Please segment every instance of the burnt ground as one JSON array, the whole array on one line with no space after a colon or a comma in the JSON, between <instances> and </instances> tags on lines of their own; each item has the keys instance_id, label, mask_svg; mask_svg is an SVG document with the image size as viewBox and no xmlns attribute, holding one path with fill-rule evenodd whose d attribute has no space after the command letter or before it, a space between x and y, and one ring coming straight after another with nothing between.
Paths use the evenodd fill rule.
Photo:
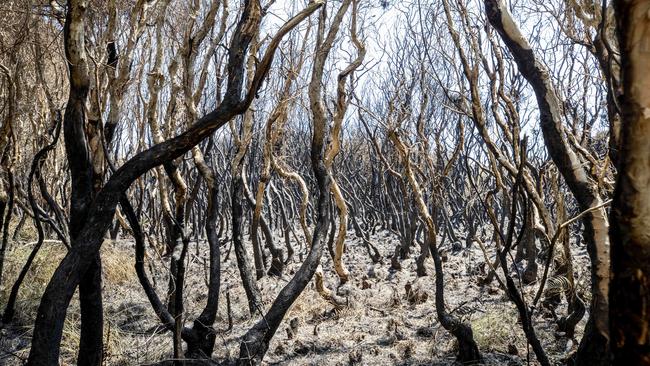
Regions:
<instances>
[{"instance_id":1,"label":"burnt ground","mask_svg":"<svg viewBox=\"0 0 650 366\"><path fill-rule=\"evenodd\" d=\"M433 260L427 259L428 276L416 278L414 255L403 261L401 271L390 271L390 256L397 242L391 233L381 232L370 238L384 256L382 264L374 264L359 240L349 235L344 261L350 273L351 281L337 290L348 299L348 307L338 310L319 296L312 282L291 308L271 344L265 360L267 365L453 365L456 342L435 320ZM473 327L475 337L488 364L501 365L536 364L532 350L528 350L516 311L496 282L481 287L478 280L486 275L483 254L477 245L454 253L442 246L448 261L444 262L447 309ZM159 324L137 280L133 266L133 243L127 240L105 241L102 251L104 262L104 297L106 321L106 365L152 364L172 358L172 336L158 329ZM49 277L64 253L64 248L55 242L48 242L44 246L24 286L17 308L17 318L13 324L0 330L0 365L21 365L28 355L31 330L39 299ZM222 249L222 286L216 330L218 334L213 359L225 364L231 363L238 356L240 338L261 316L250 318L233 253L228 242ZM193 244L190 250L185 301L188 324L198 315L206 299L206 274L207 252L205 243ZM553 363L560 363L578 347L576 340L569 340L557 331L553 318L538 313L535 317L535 328ZM11 243L5 268L5 279L0 290L0 304L4 305L11 284L34 243ZM73 299L65 326L61 358L61 364L73 364L79 335L77 300ZM300 264L297 255L288 265L282 277L266 277L258 282L267 307ZM149 251L148 273L155 282L159 294L163 299L167 288L167 266L164 259ZM588 262L585 249L575 247L574 263L579 288L588 288ZM324 251L323 266L328 286L335 291L337 282L329 253ZM533 297L538 284L524 286L528 303ZM229 330L226 294L230 297L232 326ZM586 316L578 326L578 340L586 321ZM566 314L565 305L559 305L557 315ZM407 284L417 296L407 296Z\"/></svg>"}]
</instances>

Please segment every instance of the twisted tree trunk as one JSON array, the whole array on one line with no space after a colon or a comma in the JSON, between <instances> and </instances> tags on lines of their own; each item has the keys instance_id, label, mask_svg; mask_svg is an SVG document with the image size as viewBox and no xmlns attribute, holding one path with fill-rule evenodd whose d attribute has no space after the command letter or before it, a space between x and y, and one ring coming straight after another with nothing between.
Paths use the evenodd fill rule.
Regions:
<instances>
[{"instance_id":1,"label":"twisted tree trunk","mask_svg":"<svg viewBox=\"0 0 650 366\"><path fill-rule=\"evenodd\" d=\"M537 58L530 45L517 26L502 0L485 0L485 10L490 23L497 31L513 56L521 73L527 80L535 92L540 114L540 124L547 149L578 203L580 210L584 211L602 204L602 200L594 183L590 181L587 171L565 137L561 113L561 105L546 67ZM577 354L576 362L580 365L608 365L609 329L608 319L609 315L608 297L609 287L609 244L607 215L604 208L588 212L583 219L585 229L583 234L591 261L592 297L589 320Z\"/></svg>"},{"instance_id":2,"label":"twisted tree trunk","mask_svg":"<svg viewBox=\"0 0 650 366\"><path fill-rule=\"evenodd\" d=\"M289 308L302 292L314 275L320 263L328 226L328 208L331 179L325 163L325 143L328 132L324 109L321 96L323 71L326 59L331 49L341 23L352 0L344 0L335 16L330 29L325 38L326 7L322 8L319 24L318 37L316 47L317 51L312 72L312 77L309 86L309 96L314 125L311 146L311 162L319 193L317 208L317 219L311 246L307 257L292 279L280 292L264 317L253 326L245 335L241 343L238 365L260 365L268 349L270 341L280 325Z\"/></svg>"},{"instance_id":3,"label":"twisted tree trunk","mask_svg":"<svg viewBox=\"0 0 650 366\"><path fill-rule=\"evenodd\" d=\"M85 0L71 0L68 6L64 31L64 41L66 56L69 61L69 75L70 89L63 122L66 153L71 176L70 211L69 235L73 243L77 239L84 225L95 194L95 181L97 177L86 132L86 105L90 85L89 70L85 48L85 16L87 4ZM101 291L101 261L99 253L95 253L79 284L79 296L81 315L81 329L78 358L78 365L98 365L102 363L103 355L103 311Z\"/></svg>"},{"instance_id":4,"label":"twisted tree trunk","mask_svg":"<svg viewBox=\"0 0 650 366\"><path fill-rule=\"evenodd\" d=\"M111 224L117 204L128 187L139 177L156 166L181 156L236 116L246 111L266 76L276 50L283 36L323 4L319 2L312 3L282 26L273 38L258 65L250 88L243 93L243 68L247 49L261 21L261 8L258 0L245 1L243 12L230 42L228 65L228 86L224 99L218 107L195 122L189 129L177 136L154 146L134 156L115 172L105 185L98 193L86 216L86 221L76 238L72 247L57 268L46 288L37 313L28 363L30 365L54 365L58 363L63 326L67 309L76 288L98 254L105 234Z\"/></svg>"}]
</instances>

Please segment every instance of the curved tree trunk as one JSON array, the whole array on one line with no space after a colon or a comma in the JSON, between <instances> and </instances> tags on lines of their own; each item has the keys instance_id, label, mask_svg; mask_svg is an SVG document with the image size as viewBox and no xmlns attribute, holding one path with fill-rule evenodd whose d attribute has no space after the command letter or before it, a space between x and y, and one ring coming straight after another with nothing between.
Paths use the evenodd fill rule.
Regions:
<instances>
[{"instance_id":1,"label":"curved tree trunk","mask_svg":"<svg viewBox=\"0 0 650 366\"><path fill-rule=\"evenodd\" d=\"M9 226L14 209L15 195L15 185L14 176L10 167L7 171L9 184L7 188L8 192L8 198L5 206L0 209L1 213L0 214L4 216L4 221L0 218L0 225L2 229L2 237L0 245L0 283L2 282L3 268L6 250L8 246Z\"/></svg>"},{"instance_id":2,"label":"curved tree trunk","mask_svg":"<svg viewBox=\"0 0 650 366\"><path fill-rule=\"evenodd\" d=\"M253 243L253 247L257 246L261 247L258 230L261 227L264 237L266 245L269 249L272 256L271 265L267 274L274 276L281 276L284 266L284 252L281 248L277 246L273 240L271 228L264 217L260 215L257 220L256 226L251 223L251 235ZM262 195L262 201L257 201L248 187L248 183L246 174L244 171L242 176L243 180L244 193L247 200L254 209L253 216L257 210L258 202L263 202L264 195Z\"/></svg>"},{"instance_id":3,"label":"curved tree trunk","mask_svg":"<svg viewBox=\"0 0 650 366\"><path fill-rule=\"evenodd\" d=\"M33 218L38 237L35 245L24 264L16 280L13 285L3 313L2 322L6 324L10 323L13 319L15 311L15 304L18 297L20 288L31 266L43 243L45 237L43 228L36 202L33 195L33 181L34 175L40 175L40 171L48 153L55 148L59 138L61 130L61 126L60 113L56 121L56 128L52 142L44 147L35 154L28 177L28 197L30 205L34 214Z\"/></svg>"},{"instance_id":4,"label":"curved tree trunk","mask_svg":"<svg viewBox=\"0 0 650 366\"><path fill-rule=\"evenodd\" d=\"M437 232L434 220L424 200L421 188L412 170L412 166L407 149L396 132L391 131L389 136L399 152L404 163L404 175L413 192L415 203L422 218L425 224L426 236L425 241L426 249L433 257L435 269L435 284L436 288L435 299L436 313L441 325L457 339L458 343L458 349L457 360L463 364L478 364L482 362L482 357L473 336L472 328L451 315L445 308L444 285L444 273L442 265L442 260L437 247L436 239Z\"/></svg>"},{"instance_id":5,"label":"curved tree trunk","mask_svg":"<svg viewBox=\"0 0 650 366\"><path fill-rule=\"evenodd\" d=\"M220 246L219 233L217 228L218 210L219 207L218 188L213 178L208 184L208 206L205 226L209 248L209 253L210 269L207 302L201 314L194 320L192 329L191 336L186 339L188 345L186 353L186 356L190 358L210 358L213 351L216 338L216 334L212 327L215 321L218 308L220 285Z\"/></svg>"},{"instance_id":6,"label":"curved tree trunk","mask_svg":"<svg viewBox=\"0 0 650 366\"><path fill-rule=\"evenodd\" d=\"M232 211L232 237L239 270L248 301L248 305L251 316L262 309L261 295L257 286L248 255L243 245L243 225L242 221L243 217L243 204L244 198L242 173L240 169L233 171L231 203ZM258 271L258 278L260 277Z\"/></svg>"},{"instance_id":7,"label":"curved tree trunk","mask_svg":"<svg viewBox=\"0 0 650 366\"><path fill-rule=\"evenodd\" d=\"M270 341L280 325L289 308L302 292L314 275L320 262L328 227L328 210L330 187L331 182L329 173L325 163L325 141L328 134L324 108L322 101L322 80L324 65L344 16L352 0L344 0L339 9L325 38L326 7L323 7L319 21L319 31L316 47L317 51L313 68L311 81L309 87L309 96L313 119L313 135L311 145L311 162L319 193L317 208L317 219L311 246L307 257L292 279L280 292L264 317L253 326L244 336L240 346L238 365L260 365L268 349Z\"/></svg>"},{"instance_id":8,"label":"curved tree trunk","mask_svg":"<svg viewBox=\"0 0 650 366\"><path fill-rule=\"evenodd\" d=\"M588 173L565 137L562 124L561 105L552 83L547 69L537 58L526 39L513 20L503 1L497 0L485 0L485 10L490 23L497 31L515 59L520 71L532 87L536 95L540 114L540 125L548 152L578 202L580 210L584 211L603 204L597 188L590 180ZM608 319L609 263L609 243L607 214L603 208L589 212L583 219L585 229L583 234L591 261L592 297L589 320L577 354L577 365L608 365L609 329Z\"/></svg>"},{"instance_id":9,"label":"curved tree trunk","mask_svg":"<svg viewBox=\"0 0 650 366\"><path fill-rule=\"evenodd\" d=\"M33 365L54 365L58 363L63 326L67 309L76 288L101 247L103 236L110 226L119 200L128 187L139 177L156 166L181 156L236 116L247 110L267 73L281 39L293 28L322 5L321 1L310 3L306 8L284 24L272 39L263 57L259 63L251 86L242 98L245 51L258 28L262 16L259 1L251 0L245 2L243 13L234 32L230 43L228 65L228 87L222 103L213 111L200 118L186 131L177 136L137 154L116 171L97 195L88 213L86 222L70 250L56 269L43 295L36 318L28 364Z\"/></svg>"}]
</instances>

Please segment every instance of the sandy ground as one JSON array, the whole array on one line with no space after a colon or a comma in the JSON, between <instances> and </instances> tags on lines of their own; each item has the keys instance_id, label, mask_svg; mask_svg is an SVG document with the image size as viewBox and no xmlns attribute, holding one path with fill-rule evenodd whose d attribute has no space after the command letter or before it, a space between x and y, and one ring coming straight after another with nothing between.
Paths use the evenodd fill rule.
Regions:
<instances>
[{"instance_id":1,"label":"sandy ground","mask_svg":"<svg viewBox=\"0 0 650 366\"><path fill-rule=\"evenodd\" d=\"M383 264L373 264L360 242L350 235L344 260L352 280L337 290L348 298L349 307L337 311L317 294L312 282L291 308L271 344L265 360L268 365L453 365L456 342L435 320L433 260L427 259L428 276L416 278L414 256L403 261L401 271L391 272L389 255L398 241L386 232L372 236L371 240L384 256ZM514 365L536 364L532 350L528 351L516 311L496 282L486 286L478 286L484 255L476 247L449 254L444 266L447 309L471 325L487 364ZM158 333L158 322L138 282L133 269L133 243L126 240L105 243L102 249L104 261L104 296L106 320L106 365L150 364L171 358L172 338L170 333ZM21 365L28 354L31 328L42 289L63 254L61 244L47 243L28 278L18 306L16 322L0 331L0 365ZM226 365L238 356L240 338L260 317L260 313L250 318L233 251L223 265L221 294L216 329L218 333L213 358ZM189 325L203 307L207 293L205 267L207 252L205 242L190 247L185 303ZM553 363L559 363L576 348L576 342L559 335L552 319L538 314L535 318L536 330ZM65 324L61 364L73 364L79 335L78 322L78 302L74 299ZM31 245L14 243L8 254L4 285L0 290L0 303L4 306L8 289ZM266 277L258 282L267 307L300 264L297 256L286 268L283 277ZM150 252L148 274L156 273L155 280L159 295L164 298L167 286L167 263ZM588 286L588 259L584 248L575 248L574 259L580 286ZM324 251L323 266L327 283L334 291L337 283L329 253ZM408 283L420 294L418 301L408 301L405 288ZM228 330L226 292L230 296L233 327ZM525 287L528 303L533 298L537 283ZM578 326L578 340L587 317ZM558 308L558 314L563 316L566 311L563 305ZM223 262L230 245L222 249Z\"/></svg>"}]
</instances>

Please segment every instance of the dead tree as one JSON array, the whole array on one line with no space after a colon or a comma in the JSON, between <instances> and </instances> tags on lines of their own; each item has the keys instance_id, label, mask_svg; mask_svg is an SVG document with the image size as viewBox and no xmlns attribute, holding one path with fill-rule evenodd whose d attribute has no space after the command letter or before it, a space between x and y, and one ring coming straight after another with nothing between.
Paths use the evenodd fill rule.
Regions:
<instances>
[{"instance_id":1,"label":"dead tree","mask_svg":"<svg viewBox=\"0 0 650 366\"><path fill-rule=\"evenodd\" d=\"M444 275L441 256L438 250L437 241L437 232L436 225L428 207L424 199L422 190L415 176L414 168L412 165L410 158L411 153L410 148L405 145L396 131L391 131L389 135L398 150L403 161L404 169L404 174L413 192L420 215L425 222L426 232L426 242L430 253L434 260L436 292L435 296L436 312L438 319L444 328L452 334L458 340L458 351L457 360L464 364L476 364L482 362L482 357L479 352L478 347L473 337L473 332L471 327L463 323L448 312L445 307L444 288Z\"/></svg>"},{"instance_id":2,"label":"dead tree","mask_svg":"<svg viewBox=\"0 0 650 366\"><path fill-rule=\"evenodd\" d=\"M243 171L244 169L244 158L249 146L252 135L253 113L250 109L243 114L241 130L236 132L233 121L230 126L234 138L236 148L231 171L232 178L231 183L232 238L239 269L248 300L249 309L251 316L262 309L261 296L251 269L250 260L243 243L244 187ZM264 276L265 270L265 265L262 255L262 248L258 241L253 248L255 268L255 277L259 279Z\"/></svg>"},{"instance_id":3,"label":"dead tree","mask_svg":"<svg viewBox=\"0 0 650 366\"><path fill-rule=\"evenodd\" d=\"M2 316L2 323L7 324L12 322L15 312L15 304L17 300L21 286L29 270L45 239L41 214L33 195L33 179L35 175L40 176L43 165L48 154L55 148L60 136L62 122L60 113L55 114L55 121L56 125L52 142L47 145L37 152L34 157L28 178L28 196L33 215L34 225L36 228L38 237L35 245L24 264L16 280L13 285Z\"/></svg>"},{"instance_id":4,"label":"dead tree","mask_svg":"<svg viewBox=\"0 0 650 366\"><path fill-rule=\"evenodd\" d=\"M540 125L548 151L577 201L581 212L600 205L603 201L595 184L590 181L581 161L565 137L561 113L561 104L545 66L538 60L530 45L513 20L504 3L496 0L485 0L485 10L490 23L497 31L515 59L520 71L530 84L535 92L540 114ZM583 221L585 228L584 235L592 265L592 300L589 320L577 356L578 364L598 365L607 363L607 354L609 335L608 313L609 263L609 243L607 214L603 208L586 214Z\"/></svg>"},{"instance_id":5,"label":"dead tree","mask_svg":"<svg viewBox=\"0 0 650 366\"><path fill-rule=\"evenodd\" d=\"M184 132L177 136L154 146L134 156L115 172L96 196L86 215L86 221L75 239L71 249L56 270L43 295L36 320L29 360L29 365L50 365L58 363L61 336L66 312L74 291L98 254L104 234L110 226L118 202L130 185L140 176L155 167L182 155L236 116L247 110L267 73L278 45L282 37L310 14L320 7L321 3L314 2L280 28L258 65L250 88L243 93L244 68L247 49L258 28L261 18L261 7L258 1L252 0L246 2L240 19L230 42L228 65L228 86L222 102L216 109L200 118ZM83 27L74 30L83 33Z\"/></svg>"},{"instance_id":6,"label":"dead tree","mask_svg":"<svg viewBox=\"0 0 650 366\"><path fill-rule=\"evenodd\" d=\"M309 23L295 64L291 63L288 68L281 90L278 96L278 101L267 119L265 127L265 139L262 149L262 159L260 177L255 195L249 201L255 202L251 223L251 234L254 247L259 245L259 238L258 229L260 225L267 226L262 215L265 192L269 184L277 192L271 181L273 169L277 171L282 177L296 180L303 191L303 202L300 221L307 242L311 236L306 225L306 209L308 202L308 193L306 189L306 185L298 175L291 173L277 161L280 150L283 144L282 139L284 129L288 119L288 115L292 104L292 87L299 74L304 62L307 42L311 27L311 23ZM283 260L284 253L272 243L268 228L265 232L272 256L271 267L268 274L280 275L284 266ZM287 220L283 199L279 197L285 232L285 244L287 248L287 261L293 251L288 233L290 223Z\"/></svg>"},{"instance_id":7,"label":"dead tree","mask_svg":"<svg viewBox=\"0 0 650 366\"><path fill-rule=\"evenodd\" d=\"M525 214L528 204L526 199L519 200L517 196L524 194L521 189L523 178L524 167L526 166L526 147L525 140L522 144L521 154L519 158L518 167L519 172L514 183L512 197L510 201L511 205L509 220L505 229L501 228L493 207L491 207L490 198L494 202L494 195L490 195L483 203L492 223L495 233L499 262L505 281L505 290L509 298L515 305L518 311L523 330L528 342L532 347L538 362L542 365L546 366L550 366L550 362L546 353L533 327L532 312L528 307L523 292L519 290L508 268L508 255L513 246L518 246L522 245L529 225L526 221L531 217ZM516 234L517 214L517 210L520 201L523 207L524 207L520 233ZM469 179L477 193L479 192L470 175ZM518 280L521 281L520 273Z\"/></svg>"},{"instance_id":8,"label":"dead tree","mask_svg":"<svg viewBox=\"0 0 650 366\"><path fill-rule=\"evenodd\" d=\"M311 145L311 162L319 193L317 208L317 219L309 253L300 268L289 282L280 292L264 317L253 326L245 335L240 346L238 364L244 365L255 364L261 364L262 360L268 349L270 341L277 330L289 308L301 293L314 275L320 263L328 226L328 208L330 188L330 177L324 162L325 157L326 137L329 131L322 101L322 82L324 65L337 35L340 26L352 0L344 0L332 21L329 31L325 33L327 14L327 7L323 6L320 14L316 45L316 56L313 64L311 80L309 87L309 97L313 120L313 133Z\"/></svg>"},{"instance_id":9,"label":"dead tree","mask_svg":"<svg viewBox=\"0 0 650 366\"><path fill-rule=\"evenodd\" d=\"M66 153L71 176L70 211L70 237L74 247L85 224L89 210L95 196L95 181L101 173L93 163L94 152L88 141L93 137L86 133L87 125L86 106L90 84L90 64L85 49L85 19L87 7L86 1L71 0L68 5L64 30L64 41L66 56L69 63L69 74L70 92L64 115L63 125ZM82 318L78 358L77 362L81 365L100 365L103 355L103 311L101 291L101 261L99 253L95 253L90 261L87 269L80 274L79 297Z\"/></svg>"},{"instance_id":10,"label":"dead tree","mask_svg":"<svg viewBox=\"0 0 650 366\"><path fill-rule=\"evenodd\" d=\"M650 186L648 162L650 158L650 114L650 96L648 88L650 56L647 46L647 32L650 26L648 17L649 1L615 1L616 13L620 30L620 38L622 65L622 76L624 92L621 98L622 124L622 149L620 153L619 172L614 199L611 230L612 250L612 277L610 299L611 344L614 365L650 365L649 340L647 330L650 325L650 303L648 289L650 285L650 237L648 233L650 222Z\"/></svg>"}]
</instances>

